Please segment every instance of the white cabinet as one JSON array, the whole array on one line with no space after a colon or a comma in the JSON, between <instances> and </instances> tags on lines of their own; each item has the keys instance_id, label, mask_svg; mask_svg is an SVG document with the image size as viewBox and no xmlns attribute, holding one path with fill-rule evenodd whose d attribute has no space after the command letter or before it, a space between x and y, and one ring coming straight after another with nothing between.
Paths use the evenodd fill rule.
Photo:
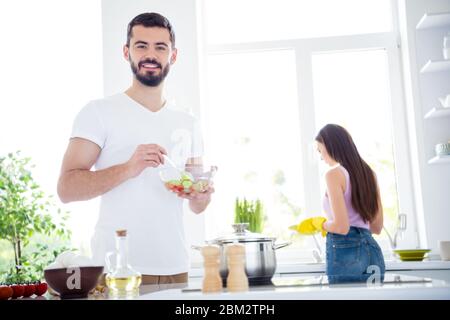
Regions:
<instances>
[{"instance_id":1,"label":"white cabinet","mask_svg":"<svg viewBox=\"0 0 450 320\"><path fill-rule=\"evenodd\" d=\"M450 163L450 155L446 155L442 156L436 156L429 160L428 162L429 164L444 163Z\"/></svg>"},{"instance_id":2,"label":"white cabinet","mask_svg":"<svg viewBox=\"0 0 450 320\"><path fill-rule=\"evenodd\" d=\"M393 271L392 273L418 277L428 278L446 281L450 283L450 270L403 270L399 271Z\"/></svg>"},{"instance_id":3,"label":"white cabinet","mask_svg":"<svg viewBox=\"0 0 450 320\"><path fill-rule=\"evenodd\" d=\"M435 72L446 71L450 71L450 60L428 60L427 62L422 68L420 72L422 73Z\"/></svg>"},{"instance_id":4,"label":"white cabinet","mask_svg":"<svg viewBox=\"0 0 450 320\"><path fill-rule=\"evenodd\" d=\"M425 13L421 19L418 23L416 28L419 30L434 28L446 27L450 27L450 12L445 12L447 13Z\"/></svg>"},{"instance_id":5,"label":"white cabinet","mask_svg":"<svg viewBox=\"0 0 450 320\"><path fill-rule=\"evenodd\" d=\"M425 147L434 149L435 144L450 141L450 108L443 108L437 98L444 97L450 93L450 60L445 60L442 53L444 36L450 31L450 12L445 12L441 13L425 13L416 26L416 35L417 55L426 59L420 70L420 81L424 83L421 87L423 88L421 94L425 103L432 103L429 108L424 117L428 122L433 122L433 124L427 124L431 132L437 125L449 130L443 130L444 134L434 135L434 145L428 145ZM427 162L430 164L446 164L450 163L450 155L443 155L434 157ZM441 120L444 118L448 120Z\"/></svg>"}]
</instances>

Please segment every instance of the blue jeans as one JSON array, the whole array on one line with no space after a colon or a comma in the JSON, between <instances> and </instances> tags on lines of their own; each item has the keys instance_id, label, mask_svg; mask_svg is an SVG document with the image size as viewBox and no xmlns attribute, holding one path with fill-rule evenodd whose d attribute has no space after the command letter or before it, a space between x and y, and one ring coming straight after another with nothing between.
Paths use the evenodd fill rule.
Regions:
<instances>
[{"instance_id":1,"label":"blue jeans","mask_svg":"<svg viewBox=\"0 0 450 320\"><path fill-rule=\"evenodd\" d=\"M376 279L383 282L385 271L385 264L381 249L369 230L351 226L347 235L328 233L326 240L326 273L330 284L357 282L376 281Z\"/></svg>"}]
</instances>

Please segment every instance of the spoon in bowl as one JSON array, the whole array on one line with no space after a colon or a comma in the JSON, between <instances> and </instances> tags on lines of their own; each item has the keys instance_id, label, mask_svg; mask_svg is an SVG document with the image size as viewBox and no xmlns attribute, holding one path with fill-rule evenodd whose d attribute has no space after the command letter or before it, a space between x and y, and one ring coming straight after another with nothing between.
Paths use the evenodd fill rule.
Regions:
<instances>
[{"instance_id":1,"label":"spoon in bowl","mask_svg":"<svg viewBox=\"0 0 450 320\"><path fill-rule=\"evenodd\" d=\"M190 172L183 170L181 170L179 169L171 158L164 154L163 155L164 159L174 168L180 173L180 176L187 176L193 181L195 180L193 176Z\"/></svg>"}]
</instances>

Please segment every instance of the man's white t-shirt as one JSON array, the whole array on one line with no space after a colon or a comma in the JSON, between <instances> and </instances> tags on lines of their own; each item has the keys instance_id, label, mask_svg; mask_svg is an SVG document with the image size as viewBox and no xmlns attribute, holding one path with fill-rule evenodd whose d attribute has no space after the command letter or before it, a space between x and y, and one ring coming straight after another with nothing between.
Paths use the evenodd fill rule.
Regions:
<instances>
[{"instance_id":1,"label":"man's white t-shirt","mask_svg":"<svg viewBox=\"0 0 450 320\"><path fill-rule=\"evenodd\" d=\"M160 166L156 168L146 168L140 175L124 182L101 196L99 217L91 243L93 258L95 262L104 265L105 253L115 250L115 231L119 229L128 229L128 253L129 263L142 274L157 275L167 275L187 272L189 268L189 256L185 241L183 221L183 200L167 190L159 177ZM198 121L191 115L167 105L155 113L150 111L124 93L120 93L103 99L89 102L77 115L72 128L71 138L76 137L87 139L95 143L102 149L95 166L96 171L127 162L140 144L157 144L165 148L171 158L182 167L188 158L202 156L203 150L202 140Z\"/></svg>"}]
</instances>

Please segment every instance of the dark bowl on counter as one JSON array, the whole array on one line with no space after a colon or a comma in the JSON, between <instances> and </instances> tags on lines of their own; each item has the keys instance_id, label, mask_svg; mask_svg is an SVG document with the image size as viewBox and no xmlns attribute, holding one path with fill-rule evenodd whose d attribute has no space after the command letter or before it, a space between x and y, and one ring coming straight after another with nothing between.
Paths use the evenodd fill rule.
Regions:
<instances>
[{"instance_id":1,"label":"dark bowl on counter","mask_svg":"<svg viewBox=\"0 0 450 320\"><path fill-rule=\"evenodd\" d=\"M61 299L82 298L86 298L91 290L96 287L99 277L103 274L104 266L86 266L84 267L49 269L44 270L44 277L48 285L52 290L60 295Z\"/></svg>"}]
</instances>

